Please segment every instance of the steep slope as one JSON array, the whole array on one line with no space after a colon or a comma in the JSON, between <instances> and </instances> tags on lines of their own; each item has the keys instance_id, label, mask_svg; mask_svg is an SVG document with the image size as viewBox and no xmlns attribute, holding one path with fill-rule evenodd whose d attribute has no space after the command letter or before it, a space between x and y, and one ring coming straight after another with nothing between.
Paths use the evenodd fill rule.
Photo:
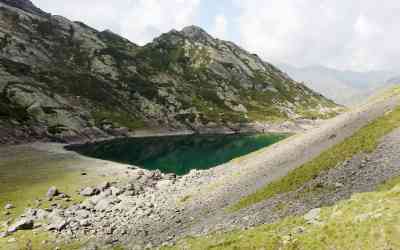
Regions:
<instances>
[{"instance_id":1,"label":"steep slope","mask_svg":"<svg viewBox=\"0 0 400 250\"><path fill-rule=\"evenodd\" d=\"M61 16L53 16L38 9L28 0L7 1L1 0L0 5L0 93L0 127L0 143L35 138L50 138L67 141L85 138L105 137L109 135L125 135L139 128L158 128L202 130L209 128L227 127L238 131L241 126L257 121L267 122L272 120L302 117L309 118L326 116L336 105L331 101L292 80L278 69L232 43L215 39L200 28L192 26L179 31L174 30L161 36L145 46L141 47L109 31L100 32L79 22L72 22Z\"/></svg>"},{"instance_id":2,"label":"steep slope","mask_svg":"<svg viewBox=\"0 0 400 250\"><path fill-rule=\"evenodd\" d=\"M354 195L351 199L339 203L334 206L321 209L314 209L304 216L291 217L276 223L260 226L243 231L236 231L228 233L216 233L209 236L198 238L191 238L180 241L175 247L165 247L161 249L221 249L280 249L284 250L299 249L364 249L368 250L383 249L400 249L399 239L400 233L398 226L400 209L399 205L400 199L400 185L398 184L388 191L374 192Z\"/></svg>"},{"instance_id":3,"label":"steep slope","mask_svg":"<svg viewBox=\"0 0 400 250\"><path fill-rule=\"evenodd\" d=\"M299 67L295 67L285 64L281 64L278 66L296 80L304 82L307 86L316 91L341 104L354 104L363 100L367 97L370 96L378 90L384 88L389 87L387 80L395 74L391 72L381 71L360 72L348 71L341 71L321 66Z\"/></svg>"}]
</instances>

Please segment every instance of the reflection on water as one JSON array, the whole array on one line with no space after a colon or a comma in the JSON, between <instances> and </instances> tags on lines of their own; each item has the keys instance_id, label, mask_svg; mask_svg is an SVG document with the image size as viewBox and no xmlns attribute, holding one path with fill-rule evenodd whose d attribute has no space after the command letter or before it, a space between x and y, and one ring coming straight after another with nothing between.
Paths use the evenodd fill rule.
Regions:
<instances>
[{"instance_id":1,"label":"reflection on water","mask_svg":"<svg viewBox=\"0 0 400 250\"><path fill-rule=\"evenodd\" d=\"M249 153L277 142L287 137L289 135L281 134L272 134L254 135L236 134L234 135L193 135L158 137L117 139L110 141L81 145L67 147L67 149L76 151L84 155L97 158L136 165L151 170L158 169L165 173L174 173L181 175L188 173L192 169L208 169L226 162L232 159Z\"/></svg>"}]
</instances>

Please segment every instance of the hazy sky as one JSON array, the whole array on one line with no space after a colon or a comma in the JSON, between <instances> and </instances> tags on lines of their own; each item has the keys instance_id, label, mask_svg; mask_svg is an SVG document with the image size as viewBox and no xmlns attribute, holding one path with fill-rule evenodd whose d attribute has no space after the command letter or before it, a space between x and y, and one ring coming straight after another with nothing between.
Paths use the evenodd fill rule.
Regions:
<instances>
[{"instance_id":1,"label":"hazy sky","mask_svg":"<svg viewBox=\"0 0 400 250\"><path fill-rule=\"evenodd\" d=\"M362 71L367 70L385 70L400 69L400 0L394 0L89 0L32 0L37 6L53 14L60 14L74 20L80 20L100 30L110 29L138 44L145 44L157 36L174 28L179 29L192 24L200 26L216 37L233 41L250 51L259 54L265 61L287 63L297 66L305 66L319 64L336 68Z\"/></svg>"}]
</instances>

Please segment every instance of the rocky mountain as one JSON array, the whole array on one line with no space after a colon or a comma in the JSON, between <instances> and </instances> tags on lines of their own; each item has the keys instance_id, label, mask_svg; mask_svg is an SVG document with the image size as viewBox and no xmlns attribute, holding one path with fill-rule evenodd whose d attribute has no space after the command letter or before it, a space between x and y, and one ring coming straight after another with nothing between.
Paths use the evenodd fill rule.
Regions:
<instances>
[{"instance_id":1,"label":"rocky mountain","mask_svg":"<svg viewBox=\"0 0 400 250\"><path fill-rule=\"evenodd\" d=\"M354 104L363 100L367 97L377 92L377 90L387 87L390 85L387 80L393 77L394 73L387 71L372 71L366 72L344 71L333 69L327 67L321 66L297 67L284 64L280 64L279 67L286 72L297 81L305 82L306 85L312 89L324 95L338 103L346 105Z\"/></svg>"},{"instance_id":2,"label":"rocky mountain","mask_svg":"<svg viewBox=\"0 0 400 250\"><path fill-rule=\"evenodd\" d=\"M391 85L399 84L400 82L400 76L396 76L394 77L393 77L387 80L386 83L386 84Z\"/></svg>"},{"instance_id":3,"label":"rocky mountain","mask_svg":"<svg viewBox=\"0 0 400 250\"><path fill-rule=\"evenodd\" d=\"M98 31L80 22L73 22L61 16L48 14L36 7L28 0L0 0L0 143L7 143L31 139L50 138L54 140L70 141L86 138L90 139L112 135L124 135L138 129L168 128L177 130L188 129L201 132L208 129L225 127L235 130L255 122L268 122L278 119L323 117L329 114L336 104L290 78L277 68L230 42L215 39L199 27L191 26L180 31L172 30L144 46L139 46L110 31Z\"/></svg>"}]
</instances>

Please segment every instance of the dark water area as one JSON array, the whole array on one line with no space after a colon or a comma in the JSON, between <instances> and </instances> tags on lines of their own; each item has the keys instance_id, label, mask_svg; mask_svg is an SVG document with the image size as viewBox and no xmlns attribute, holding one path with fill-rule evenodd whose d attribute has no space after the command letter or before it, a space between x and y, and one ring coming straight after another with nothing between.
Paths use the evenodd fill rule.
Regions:
<instances>
[{"instance_id":1,"label":"dark water area","mask_svg":"<svg viewBox=\"0 0 400 250\"><path fill-rule=\"evenodd\" d=\"M189 135L141 138L127 138L81 145L74 145L66 147L66 149L75 151L83 155L95 158L134 165L150 170L154 170L158 169L164 173L174 173L178 175L185 175L193 169L208 169L224 163L236 158L273 144L290 136L286 134L235 134L233 135Z\"/></svg>"}]
</instances>

